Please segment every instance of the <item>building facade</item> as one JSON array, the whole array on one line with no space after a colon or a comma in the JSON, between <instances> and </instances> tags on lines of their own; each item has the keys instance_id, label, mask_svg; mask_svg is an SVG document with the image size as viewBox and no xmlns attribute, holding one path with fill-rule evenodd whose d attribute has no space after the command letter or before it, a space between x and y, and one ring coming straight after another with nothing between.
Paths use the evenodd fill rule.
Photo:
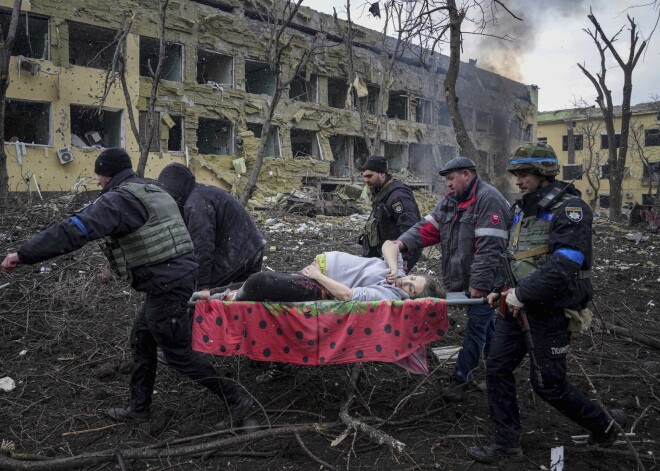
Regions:
<instances>
[{"instance_id":1,"label":"building facade","mask_svg":"<svg viewBox=\"0 0 660 471\"><path fill-rule=\"evenodd\" d=\"M550 144L555 150L561 165L560 179L568 181L578 178L574 184L582 193L582 198L594 208L609 209L609 166L608 162L609 143L604 121L600 109L595 108L560 110L538 113L538 140ZM660 102L633 105L624 178L622 183L623 201L628 206L636 203L653 205L657 196L658 180L660 173ZM615 107L614 130L621 129L621 107ZM620 133L617 131L614 145L619 146Z\"/></svg>"},{"instance_id":2,"label":"building facade","mask_svg":"<svg viewBox=\"0 0 660 471\"><path fill-rule=\"evenodd\" d=\"M137 165L139 148L129 121L129 107L141 132L145 129L147 103L151 88L150 68L155 68L159 46L159 1L34 0L23 3L12 61L5 130L11 190L68 191L82 186L93 177L92 163L102 147L125 146ZM170 161L188 164L200 181L239 191L246 181L259 144L260 135L276 80L265 59L269 30L260 12L251 10L250 2L235 0L171 1L167 10L165 37L167 43L163 72L156 102L155 132L145 176L154 178ZM285 92L272 120L277 130L269 139L257 190L263 194L288 191L313 178L329 185L353 180L359 173L360 164L368 157L359 113L346 97L354 92L354 79L347 76L347 52L342 43L343 21L338 26L333 17L302 7L288 32L292 39L284 67L292 67L317 36L323 44ZM404 175L413 185L432 186L442 163L458 155L458 148L444 98L444 81L449 58L436 53L423 64L410 52L397 62L391 75L389 100L381 116L367 115L366 126L371 130L376 119L383 120L381 153L387 157L391 169ZM477 68L475 61L462 64L457 85L463 117L477 148L487 156L492 175L502 175L512 148L536 135L537 89ZM369 106L384 72L381 34L356 26L354 68L369 92ZM125 49L126 95L119 84L104 91L113 62L117 33L126 17L133 21L122 45ZM11 0L0 0L3 32L9 24Z\"/></svg>"}]
</instances>

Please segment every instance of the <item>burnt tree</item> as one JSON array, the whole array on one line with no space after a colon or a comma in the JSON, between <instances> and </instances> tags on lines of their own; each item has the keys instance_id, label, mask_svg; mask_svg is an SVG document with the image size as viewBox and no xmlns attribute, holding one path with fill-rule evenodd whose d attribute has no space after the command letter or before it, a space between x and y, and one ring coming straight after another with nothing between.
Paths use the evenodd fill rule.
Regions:
<instances>
[{"instance_id":1,"label":"burnt tree","mask_svg":"<svg viewBox=\"0 0 660 471\"><path fill-rule=\"evenodd\" d=\"M588 17L595 29L584 29L594 42L599 53L600 59L600 70L594 74L587 70L585 66L578 63L578 67L592 83L597 93L596 101L601 111L605 124L607 134L610 193L610 217L617 220L622 218L622 185L628 149L630 122L632 114L631 108L632 78L633 71L647 44L645 40L639 43L639 35L636 21L628 15L627 17L630 28L630 45L626 60L618 52L614 45L623 28L610 37L605 33L591 10ZM613 57L623 73L624 82L622 92L620 140L620 145L617 149L614 119L614 107L611 91L607 86L607 75L606 56L607 51Z\"/></svg>"}]
</instances>

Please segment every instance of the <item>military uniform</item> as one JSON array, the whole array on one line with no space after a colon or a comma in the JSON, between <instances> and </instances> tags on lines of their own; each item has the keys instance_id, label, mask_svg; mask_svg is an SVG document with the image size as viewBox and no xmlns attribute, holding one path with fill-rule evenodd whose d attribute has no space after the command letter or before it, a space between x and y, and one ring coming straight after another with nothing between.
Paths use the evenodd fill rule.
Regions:
<instances>
[{"instance_id":1,"label":"military uniform","mask_svg":"<svg viewBox=\"0 0 660 471\"><path fill-rule=\"evenodd\" d=\"M383 186L376 192L372 192L372 210L365 226L365 232L361 238L364 257L382 257L381 246L387 240L395 240L420 220L420 213L412 191L406 184L389 176ZM402 253L408 272L414 267L421 255L421 248Z\"/></svg>"}]
</instances>

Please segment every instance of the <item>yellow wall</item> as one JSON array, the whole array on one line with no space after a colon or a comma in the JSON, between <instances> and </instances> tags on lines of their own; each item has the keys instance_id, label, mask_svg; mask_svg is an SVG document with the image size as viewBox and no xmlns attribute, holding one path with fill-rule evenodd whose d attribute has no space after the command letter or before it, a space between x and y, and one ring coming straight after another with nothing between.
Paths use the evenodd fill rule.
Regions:
<instances>
[{"instance_id":1,"label":"yellow wall","mask_svg":"<svg viewBox=\"0 0 660 471\"><path fill-rule=\"evenodd\" d=\"M631 130L626 161L627 172L622 183L623 204L636 202L641 203L643 194L649 194L648 179L643 179L643 161L633 140ZM595 113L589 121L574 114L571 120L575 121L574 135L583 134L583 149L575 152L575 159L574 164L582 164L584 169L588 168L589 152L587 148L587 133L595 135L594 160L606 165L608 157L608 149L601 149L601 135L606 133L605 125L597 109ZM539 113L537 138L547 138L547 143L551 145L556 153L562 166L568 165L568 151L562 150L562 138L567 135L567 127L564 120L570 117L569 109L556 112ZM644 129L658 129L659 123L657 119L658 111L648 106L639 105L633 108L633 115L630 126L641 130L642 150L647 160L654 162L660 161L660 146L644 146ZM595 196L585 175L575 182L575 186L582 192L583 199L588 202ZM599 178L599 195L609 195L609 181L605 178ZM620 132L621 122L620 117L615 117L614 123L616 134ZM656 191L656 183L653 182L653 195ZM563 170L558 177L563 179Z\"/></svg>"}]
</instances>

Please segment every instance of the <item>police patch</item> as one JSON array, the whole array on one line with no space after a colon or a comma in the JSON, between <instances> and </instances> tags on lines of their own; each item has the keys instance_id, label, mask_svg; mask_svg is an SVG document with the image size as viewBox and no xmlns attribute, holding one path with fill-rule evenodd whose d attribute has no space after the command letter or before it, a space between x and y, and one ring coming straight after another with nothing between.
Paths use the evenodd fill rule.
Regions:
<instances>
[{"instance_id":1,"label":"police patch","mask_svg":"<svg viewBox=\"0 0 660 471\"><path fill-rule=\"evenodd\" d=\"M583 212L581 207L566 207L565 209L565 213L568 218L572 221L574 222L578 222L582 220L583 216Z\"/></svg>"},{"instance_id":2,"label":"police patch","mask_svg":"<svg viewBox=\"0 0 660 471\"><path fill-rule=\"evenodd\" d=\"M402 202L400 201L398 201L392 204L392 209L397 213L402 213L404 208Z\"/></svg>"}]
</instances>

